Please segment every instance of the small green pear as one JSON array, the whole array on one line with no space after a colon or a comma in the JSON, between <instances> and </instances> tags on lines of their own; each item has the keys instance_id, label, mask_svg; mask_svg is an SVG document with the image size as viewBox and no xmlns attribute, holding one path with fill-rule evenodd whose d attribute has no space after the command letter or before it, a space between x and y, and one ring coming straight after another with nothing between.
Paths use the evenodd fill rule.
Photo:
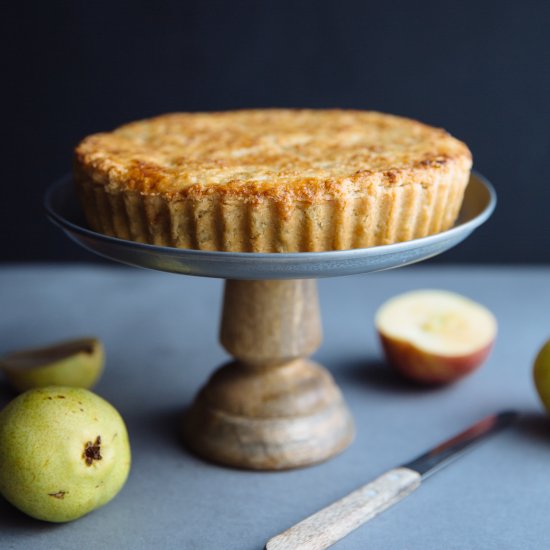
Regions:
<instances>
[{"instance_id":1,"label":"small green pear","mask_svg":"<svg viewBox=\"0 0 550 550\"><path fill-rule=\"evenodd\" d=\"M104 364L104 351L102 343L97 338L81 338L39 348L33 348L12 353L0 359L0 366L11 384L17 391L23 391L33 388L54 385L89 388L93 387L102 373Z\"/></svg>"},{"instance_id":2,"label":"small green pear","mask_svg":"<svg viewBox=\"0 0 550 550\"><path fill-rule=\"evenodd\" d=\"M129 474L131 455L127 431L123 420L117 411L107 401L86 389L55 386L30 390L18 396L0 412L0 492L11 504L32 517L51 522L64 522L76 519L109 502L122 488Z\"/></svg>"},{"instance_id":3,"label":"small green pear","mask_svg":"<svg viewBox=\"0 0 550 550\"><path fill-rule=\"evenodd\" d=\"M533 373L534 383L540 398L548 413L550 413L550 339L541 347L534 362Z\"/></svg>"}]
</instances>

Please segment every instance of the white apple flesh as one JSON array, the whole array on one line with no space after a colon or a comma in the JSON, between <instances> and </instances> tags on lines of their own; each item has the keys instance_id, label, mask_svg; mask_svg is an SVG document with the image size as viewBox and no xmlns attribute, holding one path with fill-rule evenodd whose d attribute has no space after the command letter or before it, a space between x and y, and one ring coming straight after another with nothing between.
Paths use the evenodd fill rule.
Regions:
<instances>
[{"instance_id":1,"label":"white apple flesh","mask_svg":"<svg viewBox=\"0 0 550 550\"><path fill-rule=\"evenodd\" d=\"M406 377L422 383L439 384L454 381L473 371L483 363L491 351L497 332L497 323L493 314L484 306L456 293L440 290L417 290L394 297L381 306L376 315L375 323L388 363Z\"/></svg>"}]
</instances>

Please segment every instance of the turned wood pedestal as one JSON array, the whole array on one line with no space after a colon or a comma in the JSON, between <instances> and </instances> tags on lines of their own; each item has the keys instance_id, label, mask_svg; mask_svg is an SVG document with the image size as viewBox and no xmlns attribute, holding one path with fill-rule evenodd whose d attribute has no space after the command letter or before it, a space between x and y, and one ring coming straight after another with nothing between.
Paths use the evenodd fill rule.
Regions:
<instances>
[{"instance_id":1,"label":"turned wood pedestal","mask_svg":"<svg viewBox=\"0 0 550 550\"><path fill-rule=\"evenodd\" d=\"M226 280L220 338L223 346L236 359L217 370L200 392L184 417L183 432L186 444L192 451L211 461L240 468L275 470L304 466L328 459L349 445L354 435L353 421L333 378L326 369L308 358L318 347L321 341L321 326L316 284L316 280L266 280L262 281Z\"/></svg>"}]
</instances>

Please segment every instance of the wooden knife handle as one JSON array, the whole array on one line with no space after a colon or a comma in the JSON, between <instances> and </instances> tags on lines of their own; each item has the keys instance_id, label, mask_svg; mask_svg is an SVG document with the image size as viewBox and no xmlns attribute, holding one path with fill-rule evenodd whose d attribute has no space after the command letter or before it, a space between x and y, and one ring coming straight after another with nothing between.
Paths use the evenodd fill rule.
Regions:
<instances>
[{"instance_id":1,"label":"wooden knife handle","mask_svg":"<svg viewBox=\"0 0 550 550\"><path fill-rule=\"evenodd\" d=\"M321 550L329 547L366 522L389 507L403 499L420 485L421 476L417 471L401 467L389 471L367 484L269 540L266 546L266 550Z\"/></svg>"}]
</instances>

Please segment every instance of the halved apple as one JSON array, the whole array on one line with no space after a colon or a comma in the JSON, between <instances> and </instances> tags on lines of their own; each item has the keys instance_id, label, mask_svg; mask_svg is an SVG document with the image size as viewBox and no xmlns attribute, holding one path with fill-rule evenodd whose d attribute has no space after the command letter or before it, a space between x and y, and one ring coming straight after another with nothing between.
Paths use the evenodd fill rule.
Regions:
<instances>
[{"instance_id":1,"label":"halved apple","mask_svg":"<svg viewBox=\"0 0 550 550\"><path fill-rule=\"evenodd\" d=\"M497 331L497 323L493 314L484 306L456 293L440 290L418 290L399 295L384 303L376 313L375 324L388 362L404 376L419 382L434 384L450 382L462 377L479 367L487 357L493 345Z\"/></svg>"},{"instance_id":2,"label":"halved apple","mask_svg":"<svg viewBox=\"0 0 550 550\"><path fill-rule=\"evenodd\" d=\"M23 391L33 388L55 385L86 388L91 388L98 380L102 372L104 364L104 349L102 344L97 338L82 338L59 343L49 346L18 351L10 354L0 359L0 368L5 374L11 384L16 390Z\"/></svg>"}]
</instances>

